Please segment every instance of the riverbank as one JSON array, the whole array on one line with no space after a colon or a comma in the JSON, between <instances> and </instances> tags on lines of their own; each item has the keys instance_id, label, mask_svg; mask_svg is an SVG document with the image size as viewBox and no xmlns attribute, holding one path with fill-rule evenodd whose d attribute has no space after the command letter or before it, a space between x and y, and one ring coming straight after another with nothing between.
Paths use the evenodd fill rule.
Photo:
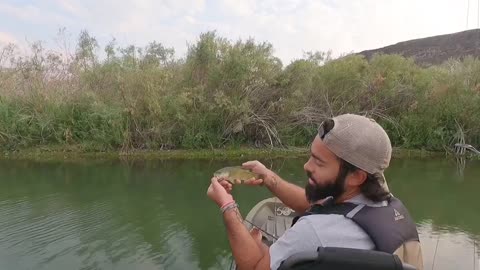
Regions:
<instances>
[{"instance_id":1,"label":"riverbank","mask_svg":"<svg viewBox=\"0 0 480 270\"><path fill-rule=\"evenodd\" d=\"M160 150L156 151L150 150L116 151L85 151L80 147L70 146L66 147L58 146L54 147L50 146L45 146L12 151L3 151L0 158L4 160L19 160L42 161L63 161L70 162L88 160L112 160L116 159L139 160L158 160L181 159L256 159L293 158L307 158L309 154L309 148L305 147L273 148L251 148L247 147L219 149L203 149L189 150L185 149L171 150ZM432 151L393 148L392 158L430 158L434 157L439 158L447 155L443 152L430 152Z\"/></svg>"},{"instance_id":2,"label":"riverbank","mask_svg":"<svg viewBox=\"0 0 480 270\"><path fill-rule=\"evenodd\" d=\"M419 66L413 60L396 55L379 55L368 59L359 55L350 55L332 60L330 55L319 52L307 54L302 58L285 65L275 58L272 44L251 40L230 42L212 32L201 34L197 42L193 42L185 57L177 60L173 51L156 42L152 42L144 48L134 47L118 48L110 44L106 49L109 53L107 58L97 56L98 47L94 38L84 31L79 38L76 50L70 57L33 46L28 57L12 48L5 48L7 54L4 59L11 59L7 68L0 65L0 150L13 151L46 145L81 145L81 152L116 151L135 149L154 151L158 149L204 149L233 148L241 146L278 147L286 146L305 147L316 134L320 123L331 116L347 113L356 113L375 119L388 133L393 146L405 149L424 149L441 152L460 141L478 147L480 143L480 60L470 57L460 60L450 60L441 65L428 67Z\"/></svg>"}]
</instances>

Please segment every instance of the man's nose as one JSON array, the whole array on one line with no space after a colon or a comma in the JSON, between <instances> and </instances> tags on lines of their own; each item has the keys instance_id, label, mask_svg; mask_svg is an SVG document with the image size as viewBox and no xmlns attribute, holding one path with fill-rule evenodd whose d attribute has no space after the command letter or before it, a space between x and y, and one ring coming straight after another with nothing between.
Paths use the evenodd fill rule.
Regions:
<instances>
[{"instance_id":1,"label":"man's nose","mask_svg":"<svg viewBox=\"0 0 480 270\"><path fill-rule=\"evenodd\" d=\"M303 167L306 172L310 170L309 169L310 158L304 165Z\"/></svg>"}]
</instances>

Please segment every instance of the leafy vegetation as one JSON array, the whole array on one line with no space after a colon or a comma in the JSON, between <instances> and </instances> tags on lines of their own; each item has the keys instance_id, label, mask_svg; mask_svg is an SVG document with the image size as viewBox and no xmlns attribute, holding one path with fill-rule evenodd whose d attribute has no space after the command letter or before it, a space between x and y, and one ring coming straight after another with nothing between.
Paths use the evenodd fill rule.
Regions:
<instances>
[{"instance_id":1,"label":"leafy vegetation","mask_svg":"<svg viewBox=\"0 0 480 270\"><path fill-rule=\"evenodd\" d=\"M39 146L79 146L84 151L156 149L193 149L250 146L262 147L283 146L305 146L310 142L323 118L347 112L365 114L377 120L386 128L394 146L413 149L441 150L454 144L461 136L471 145L480 145L480 60L472 58L461 60L449 60L441 65L427 68L416 65L414 61L397 55L378 55L369 61L358 55L349 55L333 60L329 53L311 52L285 66L275 57L272 45L248 40L231 41L217 36L214 31L201 34L183 58L176 57L174 50L154 41L142 48L135 46L119 47L113 39L101 53L97 40L84 30L79 37L74 53L44 50L41 43L33 43L27 56L11 45L0 47L0 149L14 150Z\"/></svg>"}]
</instances>

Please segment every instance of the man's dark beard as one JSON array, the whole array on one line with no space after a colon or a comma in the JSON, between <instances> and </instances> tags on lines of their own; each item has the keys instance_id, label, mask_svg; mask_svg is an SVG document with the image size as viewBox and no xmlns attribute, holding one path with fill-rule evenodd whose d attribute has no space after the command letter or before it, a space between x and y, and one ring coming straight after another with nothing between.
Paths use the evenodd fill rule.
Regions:
<instances>
[{"instance_id":1,"label":"man's dark beard","mask_svg":"<svg viewBox=\"0 0 480 270\"><path fill-rule=\"evenodd\" d=\"M310 184L309 180L305 187L306 196L308 201L312 203L325 198L331 196L336 199L344 192L344 185L346 177L346 174L339 172L335 181L336 182L319 185L312 177L311 173L307 171L307 176L312 179L315 184Z\"/></svg>"}]
</instances>

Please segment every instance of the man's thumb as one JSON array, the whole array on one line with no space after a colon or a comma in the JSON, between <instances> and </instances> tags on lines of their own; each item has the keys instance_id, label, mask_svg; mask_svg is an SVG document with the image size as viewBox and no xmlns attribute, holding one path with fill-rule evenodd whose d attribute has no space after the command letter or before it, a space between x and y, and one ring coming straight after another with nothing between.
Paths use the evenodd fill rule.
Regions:
<instances>
[{"instance_id":1,"label":"man's thumb","mask_svg":"<svg viewBox=\"0 0 480 270\"><path fill-rule=\"evenodd\" d=\"M221 184L218 182L218 178L214 177L211 179L212 188L213 187L214 189L218 189L220 185L221 188Z\"/></svg>"}]
</instances>

